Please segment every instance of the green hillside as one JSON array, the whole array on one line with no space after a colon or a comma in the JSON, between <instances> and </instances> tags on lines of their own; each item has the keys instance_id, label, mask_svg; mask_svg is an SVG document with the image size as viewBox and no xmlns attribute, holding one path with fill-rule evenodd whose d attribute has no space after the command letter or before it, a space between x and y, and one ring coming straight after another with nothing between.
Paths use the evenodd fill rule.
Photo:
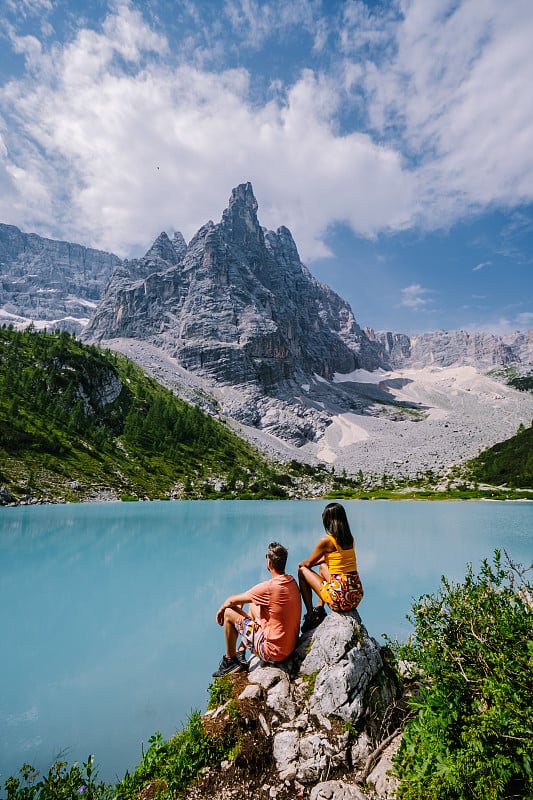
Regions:
<instances>
[{"instance_id":1,"label":"green hillside","mask_svg":"<svg viewBox=\"0 0 533 800\"><path fill-rule=\"evenodd\" d=\"M225 425L182 401L148 377L125 357L84 345L66 332L48 334L31 330L19 331L0 327L0 486L5 487L16 499L41 497L45 499L86 500L110 489L116 496L148 497L251 496L284 496L287 477L280 476L261 454L227 429Z\"/></svg>"},{"instance_id":2,"label":"green hillside","mask_svg":"<svg viewBox=\"0 0 533 800\"><path fill-rule=\"evenodd\" d=\"M504 484L512 487L533 488L533 426L526 429L521 426L516 435L510 439L500 443L483 452L469 464L473 478L479 482L486 483L497 486Z\"/></svg>"}]
</instances>

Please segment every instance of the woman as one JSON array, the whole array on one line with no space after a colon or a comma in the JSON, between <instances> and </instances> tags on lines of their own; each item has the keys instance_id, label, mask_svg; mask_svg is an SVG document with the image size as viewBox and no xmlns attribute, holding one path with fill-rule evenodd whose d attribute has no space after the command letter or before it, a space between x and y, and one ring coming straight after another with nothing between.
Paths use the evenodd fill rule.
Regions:
<instances>
[{"instance_id":1,"label":"woman","mask_svg":"<svg viewBox=\"0 0 533 800\"><path fill-rule=\"evenodd\" d=\"M302 634L314 628L322 622L326 615L324 604L328 605L333 611L347 611L355 609L363 597L363 588L358 574L354 542L344 507L338 503L330 503L325 508L322 515L326 535L320 538L310 556L298 565L298 575L301 594L306 610L302 627ZM312 589L320 598L315 609L312 605ZM312 568L313 566L319 566L319 575Z\"/></svg>"}]
</instances>

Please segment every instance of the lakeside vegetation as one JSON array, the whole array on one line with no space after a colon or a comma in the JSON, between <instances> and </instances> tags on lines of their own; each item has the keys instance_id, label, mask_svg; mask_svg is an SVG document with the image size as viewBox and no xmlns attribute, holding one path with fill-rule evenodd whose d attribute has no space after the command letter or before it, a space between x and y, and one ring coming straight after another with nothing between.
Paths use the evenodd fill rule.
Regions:
<instances>
[{"instance_id":1,"label":"lakeside vegetation","mask_svg":"<svg viewBox=\"0 0 533 800\"><path fill-rule=\"evenodd\" d=\"M443 577L440 592L420 598L413 606L411 620L415 631L410 640L398 648L398 656L420 674L422 691L409 702L416 716L406 723L402 742L394 760L395 772L400 779L397 800L507 800L533 797L533 701L530 689L533 664L533 593L524 568L509 561L504 566L500 552L496 550L492 565L484 560L477 576L470 565L463 583L453 584Z\"/></svg>"},{"instance_id":2,"label":"lakeside vegetation","mask_svg":"<svg viewBox=\"0 0 533 800\"><path fill-rule=\"evenodd\" d=\"M533 489L533 422L531 428L520 427L516 435L510 439L495 445L482 453L470 463L469 468L472 476L481 482L496 485L506 485L510 488L519 487Z\"/></svg>"},{"instance_id":3,"label":"lakeside vegetation","mask_svg":"<svg viewBox=\"0 0 533 800\"><path fill-rule=\"evenodd\" d=\"M533 702L529 686L533 664L533 588L526 568L503 560L496 550L491 564L485 559L477 576L469 565L464 581L455 584L443 577L440 590L414 602L410 619L415 633L404 643L389 642L391 654L395 654L396 664L408 664L411 677L418 681L418 691L410 691L410 713L405 724L403 739L393 763L399 782L397 800L510 800L533 797ZM193 711L185 728L166 740L156 732L136 768L113 786L99 781L93 755L81 766L58 760L42 778L28 763L23 765L18 775L4 779L0 800L78 800L85 795L88 800L176 800L199 778L206 767L218 768L222 761L235 762L246 724L233 688L234 674L217 679L209 688L209 709L228 703L230 724L216 729L208 727L199 711Z\"/></svg>"}]
</instances>

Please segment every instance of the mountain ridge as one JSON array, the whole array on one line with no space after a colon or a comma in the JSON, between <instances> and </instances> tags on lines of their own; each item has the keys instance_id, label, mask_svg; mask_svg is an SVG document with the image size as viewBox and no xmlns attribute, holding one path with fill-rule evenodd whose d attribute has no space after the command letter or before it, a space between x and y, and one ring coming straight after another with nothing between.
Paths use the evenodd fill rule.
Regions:
<instances>
[{"instance_id":1,"label":"mountain ridge","mask_svg":"<svg viewBox=\"0 0 533 800\"><path fill-rule=\"evenodd\" d=\"M175 232L172 241L163 230L140 259L121 259L116 255L79 244L46 238L34 233L25 233L13 225L0 223L0 321L12 322L18 327L32 323L37 327L65 329L78 334L85 329L95 312L114 272L126 279L144 280L159 268L167 269L179 263L190 246L195 246L217 227L210 221L199 229L188 245L180 232ZM374 359L383 368L470 365L485 369L502 364L533 364L533 329L500 335L492 332L457 330L441 330L411 334L360 327L355 323L355 340L350 337L353 313L349 305L345 303L345 325L340 332L346 344L357 354L359 345L364 343L368 367ZM290 231L283 225L275 233L260 227L256 217L256 236L261 230L270 249L279 258L290 254L284 265L288 268L296 262L304 274L327 295L341 299L330 287L316 280L302 263ZM229 205L221 217L232 230L246 230L247 222L234 213L235 198L244 195L254 214L259 209L250 183L246 183L233 190ZM241 244L249 246L251 239L241 235ZM332 324L331 316L324 310L328 323Z\"/></svg>"},{"instance_id":2,"label":"mountain ridge","mask_svg":"<svg viewBox=\"0 0 533 800\"><path fill-rule=\"evenodd\" d=\"M528 424L533 412L529 398L488 379L479 382L468 370L529 372L533 361L533 330L502 336L496 334L440 331L414 335L361 329L349 304L328 286L316 280L301 261L290 231L283 225L273 232L261 227L252 185L246 182L234 188L219 223L207 221L187 243L179 231L171 238L163 230L142 258L121 261L109 254L99 258L111 270L107 280L93 281L93 314L81 333L84 341L124 350L156 378L162 373L167 384L210 412L235 420L250 438L261 438L275 449L281 441L299 458L327 462L349 470L369 467L385 473L403 466L412 472L441 468L440 452L450 464L449 441L458 449L458 461L514 434L519 424ZM27 292L17 309L40 310ZM8 306L0 304L5 319L17 308L12 291ZM0 248L2 275L10 272L6 251ZM416 453L407 453L404 442L417 442ZM457 437L441 430L453 422ZM37 324L56 325L57 321L42 320ZM379 459L372 448L379 441ZM439 377L438 370L452 371Z\"/></svg>"}]
</instances>

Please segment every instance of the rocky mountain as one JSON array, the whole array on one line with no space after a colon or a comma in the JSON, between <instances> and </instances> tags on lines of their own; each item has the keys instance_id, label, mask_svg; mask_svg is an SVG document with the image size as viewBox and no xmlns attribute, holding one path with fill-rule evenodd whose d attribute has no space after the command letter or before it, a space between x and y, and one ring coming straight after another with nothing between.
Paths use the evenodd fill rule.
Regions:
<instances>
[{"instance_id":1,"label":"rocky mountain","mask_svg":"<svg viewBox=\"0 0 533 800\"><path fill-rule=\"evenodd\" d=\"M163 232L142 259L122 263L114 272L103 299L85 333L87 341L100 342L127 338L151 343L172 356L180 366L221 386L239 387L239 393L226 392L221 410L248 425L267 426L271 431L298 444L311 440L329 423L325 413L322 381L330 383L335 373L348 373L357 368L376 369L382 362L382 345L369 339L356 322L350 306L326 286L318 282L303 265L289 230L283 226L275 232L263 229L258 222L256 200L249 182L234 189L220 223L207 222L187 245L178 233L172 241ZM335 403L341 408L356 410L365 406L362 400L341 387L328 390L328 404Z\"/></svg>"},{"instance_id":2,"label":"rocky mountain","mask_svg":"<svg viewBox=\"0 0 533 800\"><path fill-rule=\"evenodd\" d=\"M348 304L326 286L315 280L301 262L293 239L287 227L265 232L258 222L256 200L249 182L234 189L220 224L206 223L187 246L178 233L171 242L165 233L161 234L144 258L124 263L115 272L102 301L86 332L86 337L96 341L119 337L138 338L152 342L173 355L185 368L225 384L254 384L266 393L307 380L310 375L316 374L328 380L337 372L349 372L357 367L374 368L380 363L374 351L382 349L369 341L358 325Z\"/></svg>"},{"instance_id":3,"label":"rocky mountain","mask_svg":"<svg viewBox=\"0 0 533 800\"><path fill-rule=\"evenodd\" d=\"M205 392L216 399L214 407L243 424L271 434L298 447L314 447L313 456L336 461L338 449L368 439L368 433L353 422L355 418L386 417L387 421L408 422L424 420L428 410L414 399L396 397L397 382L365 377L370 372L471 365L483 369L532 359L533 331L505 341L494 335L439 332L417 336L361 330L349 305L329 288L316 280L302 263L290 231L284 226L273 232L260 227L257 214L258 205L250 183L235 187L219 224L207 222L187 245L179 233L172 240L163 232L143 258L121 263L115 270L101 302L84 335L87 340L124 349L148 369L153 366L154 356L143 357L140 345L154 347L173 360L176 368L205 381ZM423 457L417 467L431 470L434 456ZM510 435L516 431L514 416L509 421ZM477 453L479 440L472 439L473 454ZM328 428L330 434L325 447L323 438ZM353 453L346 466L358 458Z\"/></svg>"},{"instance_id":4,"label":"rocky mountain","mask_svg":"<svg viewBox=\"0 0 533 800\"><path fill-rule=\"evenodd\" d=\"M533 412L533 398L481 374L511 364L520 374L533 370L533 331L501 337L492 334L440 331L412 336L360 328L348 303L313 277L301 261L290 231L283 226L272 232L261 227L253 188L248 182L235 188L219 223L207 222L187 244L179 232L171 238L162 232L143 258L123 261L109 254L21 233L11 226L0 226L0 260L2 279L0 315L21 323L42 319L78 331L91 312L95 312L82 334L83 339L125 352L155 377L183 397L235 421L240 433L284 457L325 461L350 471L367 470L377 474L437 470L476 455L480 450L512 436L520 424L529 425Z\"/></svg>"},{"instance_id":5,"label":"rocky mountain","mask_svg":"<svg viewBox=\"0 0 533 800\"><path fill-rule=\"evenodd\" d=\"M95 310L113 269L119 262L118 257L109 253L62 241L50 240L34 234L23 233L16 226L0 224L0 322L24 325L34 322L40 327L58 328L79 334Z\"/></svg>"},{"instance_id":6,"label":"rocky mountain","mask_svg":"<svg viewBox=\"0 0 533 800\"><path fill-rule=\"evenodd\" d=\"M470 333L463 331L439 331L409 336L401 333L383 332L375 333L371 328L364 331L370 339L383 347L384 352L383 360L389 369L436 367L471 366L488 370L496 366L518 364L528 365L533 364L533 329L524 333L518 332L504 336L484 332Z\"/></svg>"}]
</instances>

